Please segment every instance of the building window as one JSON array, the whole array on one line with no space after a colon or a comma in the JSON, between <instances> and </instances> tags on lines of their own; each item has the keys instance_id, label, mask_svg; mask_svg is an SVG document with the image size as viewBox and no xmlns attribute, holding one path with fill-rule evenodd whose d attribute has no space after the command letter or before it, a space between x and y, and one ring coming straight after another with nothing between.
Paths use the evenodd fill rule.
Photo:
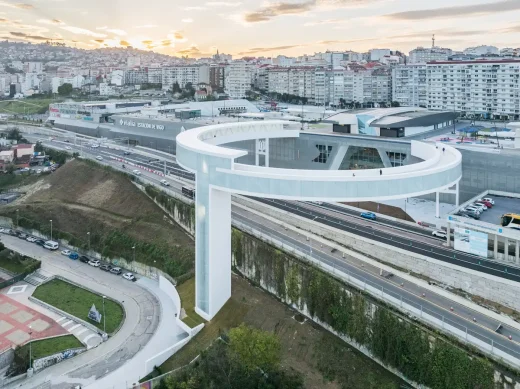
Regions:
<instances>
[{"instance_id":1,"label":"building window","mask_svg":"<svg viewBox=\"0 0 520 389\"><path fill-rule=\"evenodd\" d=\"M330 155L332 150L332 146L320 145L315 145L318 150L320 154L312 161L314 162L323 163L327 163L327 161Z\"/></svg>"}]
</instances>

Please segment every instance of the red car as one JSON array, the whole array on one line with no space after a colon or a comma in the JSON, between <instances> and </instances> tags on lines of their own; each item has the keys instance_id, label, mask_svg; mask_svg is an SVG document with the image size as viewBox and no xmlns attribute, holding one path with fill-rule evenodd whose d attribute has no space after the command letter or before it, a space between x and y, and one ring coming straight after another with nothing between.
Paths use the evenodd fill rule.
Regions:
<instances>
[{"instance_id":1,"label":"red car","mask_svg":"<svg viewBox=\"0 0 520 389\"><path fill-rule=\"evenodd\" d=\"M476 201L476 203L479 203L483 204L488 208L492 208L493 205L488 201L483 200L480 200Z\"/></svg>"}]
</instances>

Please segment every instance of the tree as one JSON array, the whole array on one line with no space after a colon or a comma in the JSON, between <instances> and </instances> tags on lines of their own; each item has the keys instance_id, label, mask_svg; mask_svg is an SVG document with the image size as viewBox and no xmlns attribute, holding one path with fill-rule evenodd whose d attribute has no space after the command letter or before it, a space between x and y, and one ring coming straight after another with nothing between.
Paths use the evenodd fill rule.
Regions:
<instances>
[{"instance_id":1,"label":"tree","mask_svg":"<svg viewBox=\"0 0 520 389\"><path fill-rule=\"evenodd\" d=\"M8 138L6 139L19 141L22 137L21 133L18 127L10 127L12 128L8 128L7 137Z\"/></svg>"},{"instance_id":2,"label":"tree","mask_svg":"<svg viewBox=\"0 0 520 389\"><path fill-rule=\"evenodd\" d=\"M9 174L13 174L15 170L15 165L11 163L9 163L6 167L6 172Z\"/></svg>"},{"instance_id":3,"label":"tree","mask_svg":"<svg viewBox=\"0 0 520 389\"><path fill-rule=\"evenodd\" d=\"M391 107L400 107L400 103L397 101L392 101L391 103Z\"/></svg>"},{"instance_id":4,"label":"tree","mask_svg":"<svg viewBox=\"0 0 520 389\"><path fill-rule=\"evenodd\" d=\"M58 87L58 94L61 96L69 96L72 92L73 89L72 84L68 83L64 83L64 84Z\"/></svg>"},{"instance_id":5,"label":"tree","mask_svg":"<svg viewBox=\"0 0 520 389\"><path fill-rule=\"evenodd\" d=\"M251 370L258 368L265 370L270 370L275 369L279 365L281 357L281 346L279 340L276 335L249 327L242 323L239 327L234 328L229 331L230 349L240 361L246 369Z\"/></svg>"}]
</instances>

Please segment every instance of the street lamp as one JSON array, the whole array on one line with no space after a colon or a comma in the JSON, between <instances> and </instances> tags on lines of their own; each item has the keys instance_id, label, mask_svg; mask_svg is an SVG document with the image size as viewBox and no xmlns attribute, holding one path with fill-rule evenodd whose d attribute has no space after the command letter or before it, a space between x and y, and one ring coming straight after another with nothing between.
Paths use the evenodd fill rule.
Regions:
<instances>
[{"instance_id":1,"label":"street lamp","mask_svg":"<svg viewBox=\"0 0 520 389\"><path fill-rule=\"evenodd\" d=\"M50 221L50 238L51 238L50 240L52 241L52 232L53 228L52 223L52 218Z\"/></svg>"},{"instance_id":2,"label":"street lamp","mask_svg":"<svg viewBox=\"0 0 520 389\"><path fill-rule=\"evenodd\" d=\"M29 346L30 346L29 363L29 369L33 368L32 367L32 327L33 326L29 325L29 329L30 341Z\"/></svg>"},{"instance_id":3,"label":"street lamp","mask_svg":"<svg viewBox=\"0 0 520 389\"><path fill-rule=\"evenodd\" d=\"M132 245L133 255L133 260L135 263L135 248L137 247L133 246Z\"/></svg>"},{"instance_id":4,"label":"street lamp","mask_svg":"<svg viewBox=\"0 0 520 389\"><path fill-rule=\"evenodd\" d=\"M106 296L104 295L102 296L103 300L103 315L104 329L105 334L106 332L106 321L105 306L105 302Z\"/></svg>"},{"instance_id":5,"label":"street lamp","mask_svg":"<svg viewBox=\"0 0 520 389\"><path fill-rule=\"evenodd\" d=\"M88 250L90 253L90 232L87 232L88 240Z\"/></svg>"}]
</instances>

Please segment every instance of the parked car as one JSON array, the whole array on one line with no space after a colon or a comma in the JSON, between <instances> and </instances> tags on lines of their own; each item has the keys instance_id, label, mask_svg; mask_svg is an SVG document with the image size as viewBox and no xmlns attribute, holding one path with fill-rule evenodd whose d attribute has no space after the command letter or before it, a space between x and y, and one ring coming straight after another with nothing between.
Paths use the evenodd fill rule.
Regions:
<instances>
[{"instance_id":1,"label":"parked car","mask_svg":"<svg viewBox=\"0 0 520 389\"><path fill-rule=\"evenodd\" d=\"M70 150L73 149L69 146L66 146L65 148L66 150Z\"/></svg>"},{"instance_id":2,"label":"parked car","mask_svg":"<svg viewBox=\"0 0 520 389\"><path fill-rule=\"evenodd\" d=\"M69 255L69 259L73 260L77 260L79 258L79 254L77 252L73 252Z\"/></svg>"},{"instance_id":3,"label":"parked car","mask_svg":"<svg viewBox=\"0 0 520 389\"><path fill-rule=\"evenodd\" d=\"M96 156L96 159L100 161L104 160L103 159L103 157L101 156Z\"/></svg>"},{"instance_id":4,"label":"parked car","mask_svg":"<svg viewBox=\"0 0 520 389\"><path fill-rule=\"evenodd\" d=\"M91 266L96 267L100 267L101 265L100 261L98 260L91 260L87 263Z\"/></svg>"},{"instance_id":5,"label":"parked car","mask_svg":"<svg viewBox=\"0 0 520 389\"><path fill-rule=\"evenodd\" d=\"M486 201L492 204L493 205L495 205L495 201L491 198L487 197L482 199L482 200Z\"/></svg>"},{"instance_id":6,"label":"parked car","mask_svg":"<svg viewBox=\"0 0 520 389\"><path fill-rule=\"evenodd\" d=\"M0 227L0 233L4 233L4 231L5 229Z\"/></svg>"},{"instance_id":7,"label":"parked car","mask_svg":"<svg viewBox=\"0 0 520 389\"><path fill-rule=\"evenodd\" d=\"M479 216L482 212L482 210L481 209L470 205L471 206L467 206L464 210L465 211L470 211L478 214Z\"/></svg>"},{"instance_id":8,"label":"parked car","mask_svg":"<svg viewBox=\"0 0 520 389\"><path fill-rule=\"evenodd\" d=\"M135 282L137 280L135 276L131 273L125 273L124 275L123 273L123 278L127 279L127 280Z\"/></svg>"},{"instance_id":9,"label":"parked car","mask_svg":"<svg viewBox=\"0 0 520 389\"><path fill-rule=\"evenodd\" d=\"M126 151L122 154L126 155L130 155L131 153L128 151Z\"/></svg>"},{"instance_id":10,"label":"parked car","mask_svg":"<svg viewBox=\"0 0 520 389\"><path fill-rule=\"evenodd\" d=\"M166 186L170 186L169 182L164 179L160 181L161 183L161 185Z\"/></svg>"},{"instance_id":11,"label":"parked car","mask_svg":"<svg viewBox=\"0 0 520 389\"><path fill-rule=\"evenodd\" d=\"M100 145L95 143L91 145L91 148L98 148L99 146Z\"/></svg>"},{"instance_id":12,"label":"parked car","mask_svg":"<svg viewBox=\"0 0 520 389\"><path fill-rule=\"evenodd\" d=\"M110 269L110 273L112 273L118 275L122 273L122 272L121 268L117 267L114 267Z\"/></svg>"},{"instance_id":13,"label":"parked car","mask_svg":"<svg viewBox=\"0 0 520 389\"><path fill-rule=\"evenodd\" d=\"M36 238L32 236L28 236L26 239L27 241L32 243L36 242L37 238Z\"/></svg>"},{"instance_id":14,"label":"parked car","mask_svg":"<svg viewBox=\"0 0 520 389\"><path fill-rule=\"evenodd\" d=\"M462 213L468 217L469 217L476 220L480 219L480 213L475 211L466 209L466 210L460 212Z\"/></svg>"},{"instance_id":15,"label":"parked car","mask_svg":"<svg viewBox=\"0 0 520 389\"><path fill-rule=\"evenodd\" d=\"M141 174L139 170L135 169L137 170L133 170L133 173L137 176L139 176Z\"/></svg>"},{"instance_id":16,"label":"parked car","mask_svg":"<svg viewBox=\"0 0 520 389\"><path fill-rule=\"evenodd\" d=\"M482 211L486 211L488 209L486 205L485 207L485 204L477 203L473 203L471 206L481 209Z\"/></svg>"},{"instance_id":17,"label":"parked car","mask_svg":"<svg viewBox=\"0 0 520 389\"><path fill-rule=\"evenodd\" d=\"M484 200L479 200L475 202L478 204L483 204L489 209L490 207L491 209L493 205L489 202Z\"/></svg>"},{"instance_id":18,"label":"parked car","mask_svg":"<svg viewBox=\"0 0 520 389\"><path fill-rule=\"evenodd\" d=\"M84 263L89 263L90 261L90 259L86 256L83 255L79 257L79 260Z\"/></svg>"},{"instance_id":19,"label":"parked car","mask_svg":"<svg viewBox=\"0 0 520 389\"><path fill-rule=\"evenodd\" d=\"M38 245L43 246L45 245L45 241L41 239L36 239L34 243L36 243Z\"/></svg>"},{"instance_id":20,"label":"parked car","mask_svg":"<svg viewBox=\"0 0 520 389\"><path fill-rule=\"evenodd\" d=\"M51 250L57 250L59 248L59 244L57 242L53 241L46 241L43 246L45 248Z\"/></svg>"},{"instance_id":21,"label":"parked car","mask_svg":"<svg viewBox=\"0 0 520 389\"><path fill-rule=\"evenodd\" d=\"M112 267L109 265L101 265L100 268L101 270L108 271L108 272L111 271Z\"/></svg>"},{"instance_id":22,"label":"parked car","mask_svg":"<svg viewBox=\"0 0 520 389\"><path fill-rule=\"evenodd\" d=\"M436 230L432 232L432 236L440 238L445 240L447 239L447 235L446 231L440 230Z\"/></svg>"},{"instance_id":23,"label":"parked car","mask_svg":"<svg viewBox=\"0 0 520 389\"><path fill-rule=\"evenodd\" d=\"M66 249L64 250L62 250L61 253L62 255L69 256L72 252L70 250Z\"/></svg>"},{"instance_id":24,"label":"parked car","mask_svg":"<svg viewBox=\"0 0 520 389\"><path fill-rule=\"evenodd\" d=\"M8 228L3 228L1 232L5 234L10 234L11 232L12 231Z\"/></svg>"},{"instance_id":25,"label":"parked car","mask_svg":"<svg viewBox=\"0 0 520 389\"><path fill-rule=\"evenodd\" d=\"M19 237L17 238L24 239L24 241L27 237L27 234L26 234L22 232L20 232L17 236Z\"/></svg>"},{"instance_id":26,"label":"parked car","mask_svg":"<svg viewBox=\"0 0 520 389\"><path fill-rule=\"evenodd\" d=\"M377 219L376 214L375 214L371 212L364 212L360 214L360 216L366 219L375 220Z\"/></svg>"}]
</instances>

